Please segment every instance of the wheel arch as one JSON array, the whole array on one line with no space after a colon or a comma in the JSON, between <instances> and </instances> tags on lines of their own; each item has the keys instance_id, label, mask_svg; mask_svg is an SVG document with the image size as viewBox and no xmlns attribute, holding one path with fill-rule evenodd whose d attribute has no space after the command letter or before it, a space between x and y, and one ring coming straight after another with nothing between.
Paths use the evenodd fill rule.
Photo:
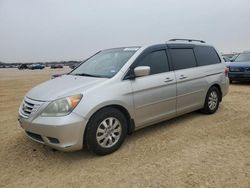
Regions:
<instances>
[{"instance_id":1,"label":"wheel arch","mask_svg":"<svg viewBox=\"0 0 250 188\"><path fill-rule=\"evenodd\" d=\"M94 110L96 111L92 113L88 121L89 122L92 117L101 110L105 109L106 108L113 108L117 109L122 113L123 113L127 121L127 134L130 135L134 132L135 128L135 124L133 119L132 119L130 114L128 110L124 107L122 105L114 104L109 104L111 105L107 105L102 107L97 110ZM88 122L87 125L85 129L84 134L83 142L85 143L86 136L86 132L87 126L89 126Z\"/></svg>"},{"instance_id":2,"label":"wheel arch","mask_svg":"<svg viewBox=\"0 0 250 188\"><path fill-rule=\"evenodd\" d=\"M111 108L115 108L122 112L125 116L128 124L127 130L127 134L132 134L135 128L134 120L132 119L130 114L128 110L124 107L120 105L114 104L116 105L109 105L102 108L100 110L104 108L111 107Z\"/></svg>"},{"instance_id":3,"label":"wheel arch","mask_svg":"<svg viewBox=\"0 0 250 188\"><path fill-rule=\"evenodd\" d=\"M208 92L210 88L215 87L219 90L220 94L219 99L220 103L222 100L222 93L221 86L217 83L215 83L211 85L208 90Z\"/></svg>"}]
</instances>

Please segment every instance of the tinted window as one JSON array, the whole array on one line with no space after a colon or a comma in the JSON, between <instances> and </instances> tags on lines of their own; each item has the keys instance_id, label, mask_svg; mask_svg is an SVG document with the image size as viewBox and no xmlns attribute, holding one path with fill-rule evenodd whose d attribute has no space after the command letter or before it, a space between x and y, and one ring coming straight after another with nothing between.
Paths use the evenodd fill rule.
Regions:
<instances>
[{"instance_id":1,"label":"tinted window","mask_svg":"<svg viewBox=\"0 0 250 188\"><path fill-rule=\"evenodd\" d=\"M217 53L213 47L205 46L198 46L194 49L196 49L196 55L199 67L200 66L215 64L219 63L221 62L219 57Z\"/></svg>"},{"instance_id":2,"label":"tinted window","mask_svg":"<svg viewBox=\"0 0 250 188\"><path fill-rule=\"evenodd\" d=\"M195 67L196 65L196 60L194 54L193 49L170 49L172 60L173 62L173 66L175 70L190 68Z\"/></svg>"},{"instance_id":3,"label":"tinted window","mask_svg":"<svg viewBox=\"0 0 250 188\"><path fill-rule=\"evenodd\" d=\"M169 68L166 54L165 50L159 50L161 51L157 51L151 52L152 53L146 55L137 65L138 66L149 66L151 69L150 74L155 74L169 71Z\"/></svg>"}]
</instances>

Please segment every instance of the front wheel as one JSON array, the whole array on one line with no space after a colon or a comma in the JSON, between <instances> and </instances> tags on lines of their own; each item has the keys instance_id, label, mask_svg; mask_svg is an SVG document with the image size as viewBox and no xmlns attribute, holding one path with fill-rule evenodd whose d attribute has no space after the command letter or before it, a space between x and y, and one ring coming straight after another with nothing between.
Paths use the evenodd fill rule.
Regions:
<instances>
[{"instance_id":1,"label":"front wheel","mask_svg":"<svg viewBox=\"0 0 250 188\"><path fill-rule=\"evenodd\" d=\"M93 116L90 120L87 126L85 137L86 139L86 144L89 150L99 155L104 155L109 154L117 150L122 144L126 136L127 130L127 121L124 115L118 110L114 108L104 108L93 115Z\"/></svg>"},{"instance_id":2,"label":"front wheel","mask_svg":"<svg viewBox=\"0 0 250 188\"><path fill-rule=\"evenodd\" d=\"M202 112L208 114L212 114L216 112L219 106L220 100L221 95L219 89L216 87L214 86L210 88L207 93L205 101L204 108L203 107Z\"/></svg>"}]
</instances>

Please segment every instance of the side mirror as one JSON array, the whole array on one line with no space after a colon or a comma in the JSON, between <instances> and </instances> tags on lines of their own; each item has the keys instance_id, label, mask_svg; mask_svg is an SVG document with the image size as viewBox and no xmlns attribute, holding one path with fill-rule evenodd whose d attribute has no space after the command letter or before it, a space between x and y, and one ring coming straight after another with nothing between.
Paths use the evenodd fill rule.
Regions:
<instances>
[{"instance_id":1,"label":"side mirror","mask_svg":"<svg viewBox=\"0 0 250 188\"><path fill-rule=\"evenodd\" d=\"M149 75L150 73L150 67L148 66L139 66L135 68L134 69L134 73L136 77L140 77Z\"/></svg>"}]
</instances>

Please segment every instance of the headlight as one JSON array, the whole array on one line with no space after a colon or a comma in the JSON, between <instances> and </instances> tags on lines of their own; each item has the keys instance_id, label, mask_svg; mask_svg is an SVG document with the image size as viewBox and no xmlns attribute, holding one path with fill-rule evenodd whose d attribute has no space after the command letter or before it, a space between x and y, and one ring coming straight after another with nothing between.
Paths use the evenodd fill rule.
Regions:
<instances>
[{"instance_id":1,"label":"headlight","mask_svg":"<svg viewBox=\"0 0 250 188\"><path fill-rule=\"evenodd\" d=\"M82 95L80 94L78 95L76 95L63 98L55 100L50 103L49 104L43 111L41 115L42 116L52 117L65 116L71 113L76 106L77 106L80 101L82 97Z\"/></svg>"}]
</instances>

